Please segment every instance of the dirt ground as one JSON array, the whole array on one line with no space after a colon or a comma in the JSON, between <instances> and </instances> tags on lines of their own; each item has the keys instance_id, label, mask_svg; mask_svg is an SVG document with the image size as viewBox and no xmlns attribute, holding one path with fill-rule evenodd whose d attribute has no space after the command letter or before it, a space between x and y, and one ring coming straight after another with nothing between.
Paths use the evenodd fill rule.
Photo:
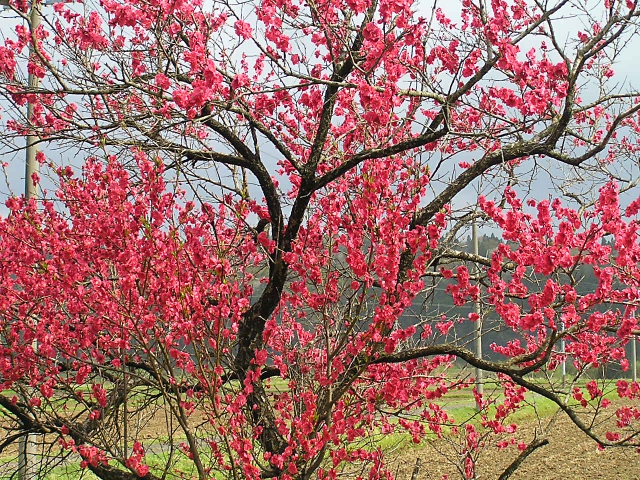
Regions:
<instances>
[{"instance_id":1,"label":"dirt ground","mask_svg":"<svg viewBox=\"0 0 640 480\"><path fill-rule=\"evenodd\" d=\"M548 445L541 447L531 454L511 477L511 480L588 480L592 479L613 480L640 480L640 454L631 449L612 448L602 451L564 415L558 418L546 437L549 441ZM436 447L443 452L451 451L446 444L441 443L437 445L405 449L390 470L395 473L397 480L437 480L448 474L451 480L462 478L455 467L436 452ZM515 444L500 452L496 446L488 444L478 460L477 480L497 479L507 467L520 453ZM520 440L530 443L535 435L535 423L524 424L515 437ZM415 473L417 461L419 466L417 474Z\"/></svg>"}]
</instances>

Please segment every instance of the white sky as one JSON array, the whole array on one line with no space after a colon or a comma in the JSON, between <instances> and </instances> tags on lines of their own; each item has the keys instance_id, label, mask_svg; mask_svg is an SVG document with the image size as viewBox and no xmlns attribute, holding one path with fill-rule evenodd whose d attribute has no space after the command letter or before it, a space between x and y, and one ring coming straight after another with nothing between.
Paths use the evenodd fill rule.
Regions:
<instances>
[{"instance_id":1,"label":"white sky","mask_svg":"<svg viewBox=\"0 0 640 480\"><path fill-rule=\"evenodd\" d=\"M639 78L640 70L640 63L636 58L636 53L640 43L640 39L634 37L618 59L618 63L615 66L617 87L630 90L634 79ZM3 158L10 166L6 169L9 187L0 178L0 213L4 213L3 198L12 193L18 194L22 193L24 184L24 151ZM556 34L559 39L567 39L576 35L577 31L585 31L586 27L580 19L572 16L574 12L578 12L577 7L568 9L561 21L556 23ZM548 181L543 175L534 180L533 185L537 198L543 198L549 195L555 194L555 186ZM0 12L0 38L9 37L17 22L10 11ZM460 22L458 13L461 5L460 1L450 1L439 1L438 6L455 22ZM468 189L455 199L455 206L472 205L476 203L477 196L472 189ZM427 17L432 13L433 0L427 0L418 3L419 14ZM602 0L587 2L579 1L575 4L591 9L591 13L602 11ZM538 41L535 37L531 42L524 43L521 47L522 55ZM473 156L463 152L458 155L455 162L471 160ZM63 156L74 155L65 152L55 153L49 149L45 149L46 153L52 156L59 155ZM77 164L78 158L63 160L62 164L71 161ZM51 188L54 186L43 181L44 188ZM44 7L44 16L52 7ZM271 155L271 151L265 150L267 158ZM278 156L274 150L273 156L274 162ZM553 174L561 174L557 170Z\"/></svg>"}]
</instances>

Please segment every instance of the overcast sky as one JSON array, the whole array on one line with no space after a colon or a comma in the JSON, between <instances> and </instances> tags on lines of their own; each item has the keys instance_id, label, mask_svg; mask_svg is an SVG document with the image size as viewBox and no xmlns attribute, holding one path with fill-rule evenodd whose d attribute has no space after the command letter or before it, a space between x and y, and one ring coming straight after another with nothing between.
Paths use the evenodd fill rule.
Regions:
<instances>
[{"instance_id":1,"label":"overcast sky","mask_svg":"<svg viewBox=\"0 0 640 480\"><path fill-rule=\"evenodd\" d=\"M0 178L0 213L6 212L2 199L11 193L21 194L24 187L24 151L15 154L5 155L3 161L8 162L9 166L6 170L8 177L9 187ZM640 39L632 40L639 46L629 45L623 52L615 66L617 85L630 89L632 80L638 78L640 73L640 64L634 56L640 46ZM561 44L576 35L577 31L585 31L586 27L579 19L568 15L556 24L556 32ZM62 164L68 163L79 164L83 159L71 151L56 152L49 148L44 148L45 152L54 159L59 158ZM2 37L10 37L16 23L11 12L0 12L0 30ZM538 198L553 194L555 186L543 175L535 179L534 186ZM454 22L460 22L459 15L460 2L454 1L443 1L438 4ZM472 188L455 199L456 207L475 204L477 197ZM420 13L425 16L430 16L433 5L432 0L420 3ZM473 155L463 153L456 157L454 164L458 162L473 159ZM586 3L592 3L597 12L603 3L599 0ZM278 157L275 151L271 152L266 149L265 153L267 157L271 156L274 160ZM523 55L534 43L521 45ZM52 184L43 179L43 187L52 188ZM44 15L51 11L51 7L44 7ZM527 170L522 170L523 180L526 179ZM555 170L551 175L561 175L561 171ZM2 122L6 121L7 117L3 115Z\"/></svg>"}]
</instances>

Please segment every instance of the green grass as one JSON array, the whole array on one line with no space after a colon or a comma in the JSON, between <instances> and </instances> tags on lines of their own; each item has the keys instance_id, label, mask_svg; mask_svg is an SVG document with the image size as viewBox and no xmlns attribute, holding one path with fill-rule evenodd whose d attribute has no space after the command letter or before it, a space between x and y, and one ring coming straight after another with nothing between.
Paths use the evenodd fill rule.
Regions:
<instances>
[{"instance_id":1,"label":"green grass","mask_svg":"<svg viewBox=\"0 0 640 480\"><path fill-rule=\"evenodd\" d=\"M47 480L72 480L70 479L79 480L101 480L97 477L87 469L81 469L76 465L69 465L65 466L57 467L47 474L44 478Z\"/></svg>"},{"instance_id":2,"label":"green grass","mask_svg":"<svg viewBox=\"0 0 640 480\"><path fill-rule=\"evenodd\" d=\"M83 469L79 467L79 462L71 462L66 465L56 467L41 477L44 480L100 480L88 469ZM174 452L170 471L177 471L184 475L174 475L168 474L166 479L177 478L188 478L197 474L195 465L180 452ZM145 457L145 462L150 468L150 472L159 476L162 476L169 457L169 453L164 454L150 454ZM0 480L6 480L10 479L12 474L7 474L6 470L0 465ZM13 479L16 478L14 474Z\"/></svg>"}]
</instances>

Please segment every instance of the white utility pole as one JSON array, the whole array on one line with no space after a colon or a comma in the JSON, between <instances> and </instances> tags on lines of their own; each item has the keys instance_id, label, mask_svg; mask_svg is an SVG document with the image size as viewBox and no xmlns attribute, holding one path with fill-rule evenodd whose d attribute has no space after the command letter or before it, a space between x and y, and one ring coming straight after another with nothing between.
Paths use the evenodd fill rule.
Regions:
<instances>
[{"instance_id":1,"label":"white utility pole","mask_svg":"<svg viewBox=\"0 0 640 480\"><path fill-rule=\"evenodd\" d=\"M39 185L33 183L33 175L39 173L40 165L36 158L39 138L30 129L26 139L25 192L25 199L38 198L39 192ZM35 459L37 451L37 446L32 435L22 437L19 447L19 463L17 476L18 480L38 480L37 475L38 468ZM65 0L32 0L29 13L30 32L35 32L42 20L40 9L43 5L51 5ZM40 79L35 75L28 73L28 85L29 91L37 91L40 86ZM27 123L30 128L34 110L34 104L28 101L27 108ZM28 49L29 59L37 54L32 41ZM0 0L0 7L4 9L11 8L10 0Z\"/></svg>"},{"instance_id":2,"label":"white utility pole","mask_svg":"<svg viewBox=\"0 0 640 480\"><path fill-rule=\"evenodd\" d=\"M38 150L37 145L39 138L30 129L26 139L26 158L25 181L25 195L26 199L35 198L37 199L38 195L39 186L34 184L32 178L33 174L39 173L39 163L36 159L36 155ZM39 2L33 2L31 8L30 14L31 32L36 31L41 22L40 7ZM28 79L29 91L36 91L40 86L40 78L29 72ZM30 127L34 109L34 106L30 101L27 105L27 121ZM29 56L35 55L34 47L30 43Z\"/></svg>"},{"instance_id":3,"label":"white utility pole","mask_svg":"<svg viewBox=\"0 0 640 480\"><path fill-rule=\"evenodd\" d=\"M633 382L637 382L637 348L638 336L634 335L632 338L632 360L633 378Z\"/></svg>"},{"instance_id":4,"label":"white utility pole","mask_svg":"<svg viewBox=\"0 0 640 480\"><path fill-rule=\"evenodd\" d=\"M482 359L482 316L481 312L480 297L474 302L474 310L478 317L476 328L475 350L477 358ZM474 217L472 225L472 232L473 252L477 257L479 254L479 244L476 219ZM479 395L483 395L483 372L481 368L476 367L476 389ZM479 266L475 268L476 273L479 277L480 271Z\"/></svg>"},{"instance_id":5,"label":"white utility pole","mask_svg":"<svg viewBox=\"0 0 640 480\"><path fill-rule=\"evenodd\" d=\"M38 469L37 454L37 444L35 440L36 435L26 435L21 438L19 449L19 457L18 480L37 480ZM39 163L36 159L37 149L37 145L39 137L33 133L31 128L30 128L26 140L25 196L26 200L33 198L38 199L39 185L34 184L32 177L39 172ZM30 31L34 33L41 23L40 6L40 2L36 0L32 0L30 15ZM35 75L28 73L28 83L29 91L35 91L39 89L40 85L40 79ZM28 101L27 108L27 124L31 127L34 110L34 104ZM33 43L29 44L29 60L36 54ZM33 348L37 348L35 342Z\"/></svg>"},{"instance_id":6,"label":"white utility pole","mask_svg":"<svg viewBox=\"0 0 640 480\"><path fill-rule=\"evenodd\" d=\"M561 363L561 376L562 374L561 383L561 387L563 390L566 386L566 359L565 353L566 346L565 339L564 335L561 340L561 344L560 347L562 356L563 354L563 359ZM564 328L563 324L561 323L562 328Z\"/></svg>"}]
</instances>

